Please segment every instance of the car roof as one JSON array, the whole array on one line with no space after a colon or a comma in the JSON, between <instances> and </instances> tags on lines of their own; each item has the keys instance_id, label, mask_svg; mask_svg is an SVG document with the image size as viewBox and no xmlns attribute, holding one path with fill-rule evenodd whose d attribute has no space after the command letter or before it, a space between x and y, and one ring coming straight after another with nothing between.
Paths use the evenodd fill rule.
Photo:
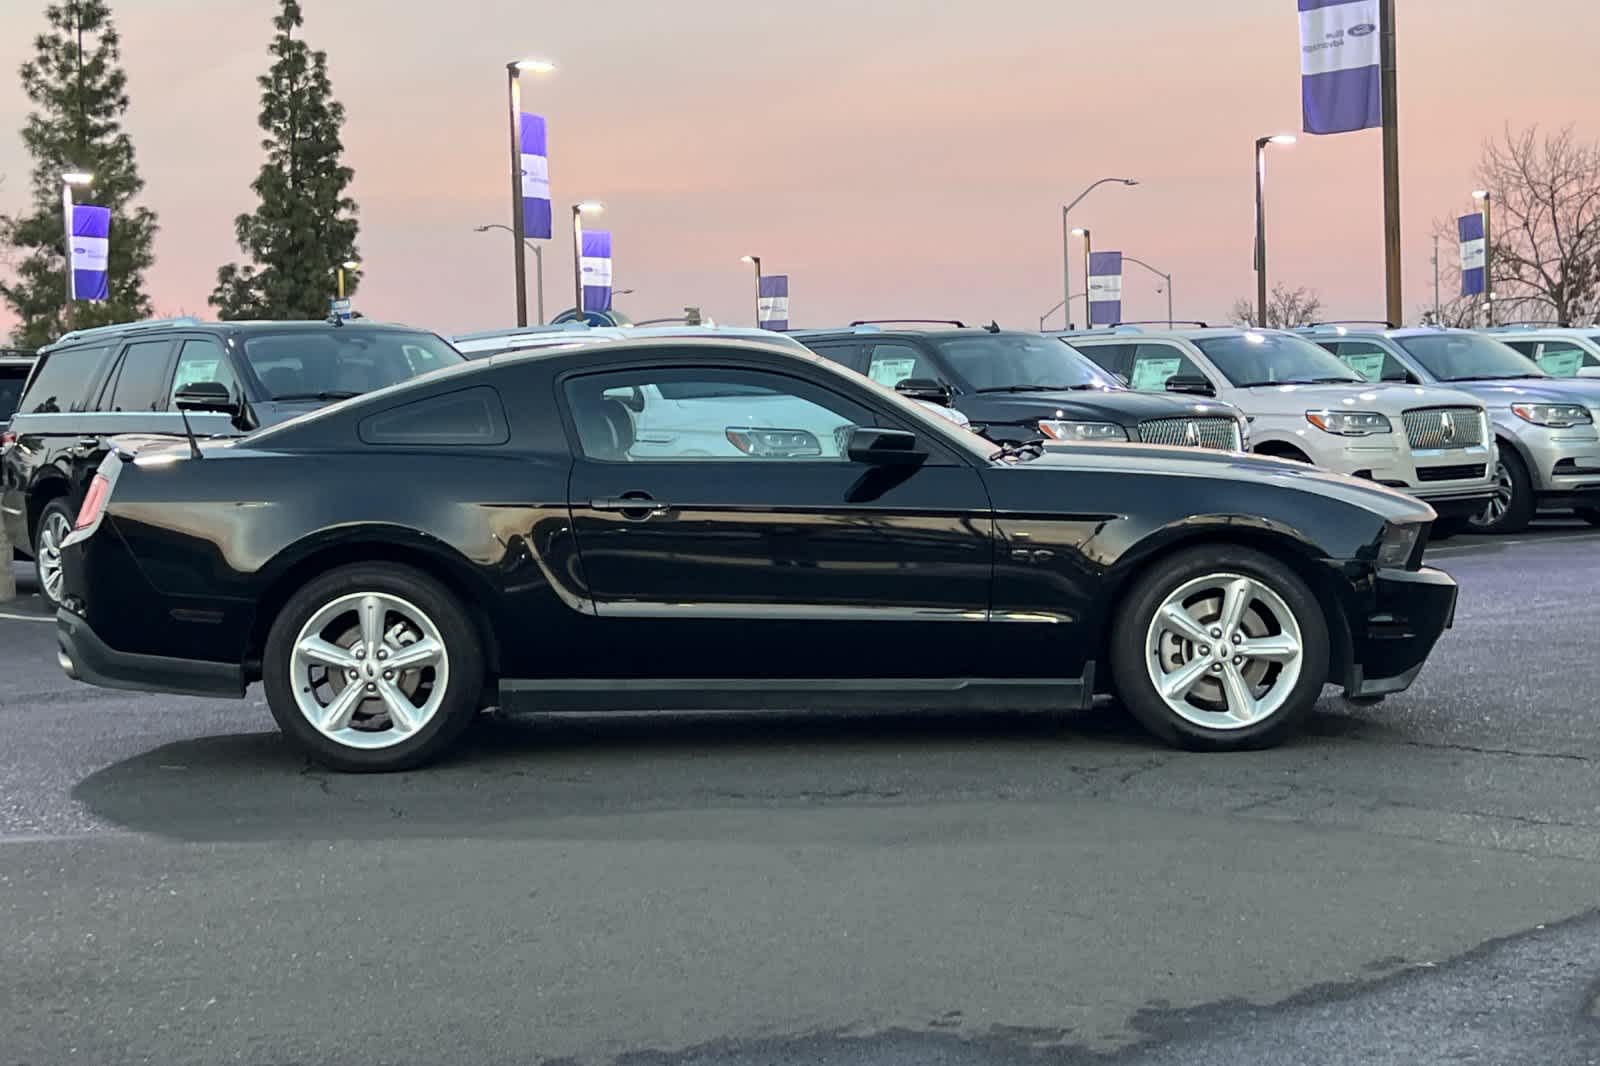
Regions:
<instances>
[{"instance_id":1,"label":"car roof","mask_svg":"<svg viewBox=\"0 0 1600 1066\"><path fill-rule=\"evenodd\" d=\"M276 333L352 329L362 331L401 331L415 333L431 332L421 327L364 319L336 323L330 320L249 320L203 321L190 315L176 318L147 320L70 331L51 344L40 350L40 355L60 348L101 340L111 340L138 333L158 333L169 330L196 330L253 332L269 330Z\"/></svg>"},{"instance_id":2,"label":"car roof","mask_svg":"<svg viewBox=\"0 0 1600 1066\"><path fill-rule=\"evenodd\" d=\"M1037 333L1023 330L993 330L983 327L901 328L884 328L872 324L849 327L790 330L786 335L799 341L855 337L903 339L908 338L939 339L956 339L998 335L1014 335L1037 336Z\"/></svg>"},{"instance_id":3,"label":"car roof","mask_svg":"<svg viewBox=\"0 0 1600 1066\"><path fill-rule=\"evenodd\" d=\"M1480 331L1493 336L1544 336L1593 338L1600 335L1600 324L1586 327L1568 327L1516 324L1505 326L1495 327Z\"/></svg>"}]
</instances>

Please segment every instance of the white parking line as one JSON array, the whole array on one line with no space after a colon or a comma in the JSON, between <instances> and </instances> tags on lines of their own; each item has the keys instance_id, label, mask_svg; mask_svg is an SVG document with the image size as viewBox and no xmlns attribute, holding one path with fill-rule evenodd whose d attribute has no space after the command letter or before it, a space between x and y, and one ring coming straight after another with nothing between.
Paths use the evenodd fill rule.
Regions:
<instances>
[{"instance_id":1,"label":"white parking line","mask_svg":"<svg viewBox=\"0 0 1600 1066\"><path fill-rule=\"evenodd\" d=\"M53 617L47 616L23 615L4 612L0 612L0 619L6 620L19 621L49 622L54 621Z\"/></svg>"}]
</instances>

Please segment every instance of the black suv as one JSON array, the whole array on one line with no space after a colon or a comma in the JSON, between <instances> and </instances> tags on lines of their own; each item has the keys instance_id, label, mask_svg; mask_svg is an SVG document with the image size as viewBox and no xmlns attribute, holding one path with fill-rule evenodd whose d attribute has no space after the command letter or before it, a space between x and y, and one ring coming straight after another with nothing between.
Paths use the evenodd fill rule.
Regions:
<instances>
[{"instance_id":1,"label":"black suv","mask_svg":"<svg viewBox=\"0 0 1600 1066\"><path fill-rule=\"evenodd\" d=\"M42 595L55 603L60 587L59 544L72 527L86 487L110 446L108 439L131 442L143 437L182 437L186 430L175 400L179 389L210 382L212 396L228 396L210 411L189 410L188 420L197 436L234 436L464 360L462 356L436 334L399 326L308 321L207 323L184 317L75 331L41 351L0 448L0 518L16 554L34 559Z\"/></svg>"},{"instance_id":2,"label":"black suv","mask_svg":"<svg viewBox=\"0 0 1600 1066\"><path fill-rule=\"evenodd\" d=\"M1176 397L1137 393L1057 339L1027 332L966 328L955 322L947 329L886 329L871 323L855 323L847 330L803 330L791 334L816 354L854 370L911 398L947 405L965 414L975 429L999 443L1045 438L1069 442L1125 441L1242 450L1247 435L1245 417L1229 404L1196 397Z\"/></svg>"},{"instance_id":3,"label":"black suv","mask_svg":"<svg viewBox=\"0 0 1600 1066\"><path fill-rule=\"evenodd\" d=\"M4 429L18 406L24 385L35 361L35 354L26 350L0 348L0 431Z\"/></svg>"}]
</instances>

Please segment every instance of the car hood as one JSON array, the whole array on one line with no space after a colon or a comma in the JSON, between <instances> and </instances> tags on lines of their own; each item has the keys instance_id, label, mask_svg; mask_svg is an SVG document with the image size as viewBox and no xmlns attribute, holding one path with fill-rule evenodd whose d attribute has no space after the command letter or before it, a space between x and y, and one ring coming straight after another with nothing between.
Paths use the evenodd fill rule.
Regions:
<instances>
[{"instance_id":1,"label":"car hood","mask_svg":"<svg viewBox=\"0 0 1600 1066\"><path fill-rule=\"evenodd\" d=\"M1435 516L1431 507L1417 498L1373 482L1331 473L1303 463L1250 454L1138 444L1050 444L1039 458L1017 465L1012 469L1063 470L1108 470L1133 476L1170 476L1224 479L1231 482L1248 481L1335 499L1369 511L1389 521L1398 523L1431 521Z\"/></svg>"},{"instance_id":2,"label":"car hood","mask_svg":"<svg viewBox=\"0 0 1600 1066\"><path fill-rule=\"evenodd\" d=\"M1478 406L1478 402L1470 395L1453 387L1411 385L1394 383L1346 384L1294 384L1254 386L1237 390L1238 404L1253 413L1288 412L1299 415L1308 409L1326 408L1333 410L1370 411L1397 416L1408 410L1424 407L1451 406Z\"/></svg>"},{"instance_id":3,"label":"car hood","mask_svg":"<svg viewBox=\"0 0 1600 1066\"><path fill-rule=\"evenodd\" d=\"M1181 397L1163 393L1145 393L1119 389L1047 392L1009 393L987 393L977 397L986 407L1041 418L1062 418L1127 423L1159 418L1206 417L1238 418L1240 412L1231 404L1203 397Z\"/></svg>"},{"instance_id":4,"label":"car hood","mask_svg":"<svg viewBox=\"0 0 1600 1066\"><path fill-rule=\"evenodd\" d=\"M1502 408L1518 402L1581 403L1593 408L1600 408L1600 379L1550 378L1447 383L1449 388L1470 394L1491 407Z\"/></svg>"}]
</instances>

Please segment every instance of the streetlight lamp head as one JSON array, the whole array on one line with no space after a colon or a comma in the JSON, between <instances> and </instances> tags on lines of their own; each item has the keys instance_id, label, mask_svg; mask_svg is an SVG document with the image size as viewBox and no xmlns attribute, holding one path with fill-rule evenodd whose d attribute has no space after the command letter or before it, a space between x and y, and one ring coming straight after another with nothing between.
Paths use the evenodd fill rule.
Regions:
<instances>
[{"instance_id":1,"label":"streetlight lamp head","mask_svg":"<svg viewBox=\"0 0 1600 1066\"><path fill-rule=\"evenodd\" d=\"M1481 201L1489 199L1490 194L1488 190L1480 189L1478 190L1474 190L1472 194L1473 199Z\"/></svg>"},{"instance_id":2,"label":"streetlight lamp head","mask_svg":"<svg viewBox=\"0 0 1600 1066\"><path fill-rule=\"evenodd\" d=\"M575 205L575 210L582 214L596 214L604 211L604 205L596 201L584 201Z\"/></svg>"},{"instance_id":3,"label":"streetlight lamp head","mask_svg":"<svg viewBox=\"0 0 1600 1066\"><path fill-rule=\"evenodd\" d=\"M753 264L759 261L759 257L748 255L741 256L740 261L746 263Z\"/></svg>"},{"instance_id":4,"label":"streetlight lamp head","mask_svg":"<svg viewBox=\"0 0 1600 1066\"><path fill-rule=\"evenodd\" d=\"M1272 143L1282 145L1293 145L1298 141L1295 134L1280 134L1273 135L1267 139Z\"/></svg>"},{"instance_id":5,"label":"streetlight lamp head","mask_svg":"<svg viewBox=\"0 0 1600 1066\"><path fill-rule=\"evenodd\" d=\"M1072 235L1080 237L1087 235L1090 231L1083 227L1076 227L1071 230Z\"/></svg>"},{"instance_id":6,"label":"streetlight lamp head","mask_svg":"<svg viewBox=\"0 0 1600 1066\"><path fill-rule=\"evenodd\" d=\"M62 174L61 179L65 184L72 185L89 185L92 181L92 176L90 173L81 171L70 171Z\"/></svg>"},{"instance_id":7,"label":"streetlight lamp head","mask_svg":"<svg viewBox=\"0 0 1600 1066\"><path fill-rule=\"evenodd\" d=\"M1139 185L1141 183L1136 179L1122 179L1123 184L1130 187Z\"/></svg>"},{"instance_id":8,"label":"streetlight lamp head","mask_svg":"<svg viewBox=\"0 0 1600 1066\"><path fill-rule=\"evenodd\" d=\"M555 63L544 59L534 58L524 58L510 64L516 71L540 74L553 73L556 69Z\"/></svg>"},{"instance_id":9,"label":"streetlight lamp head","mask_svg":"<svg viewBox=\"0 0 1600 1066\"><path fill-rule=\"evenodd\" d=\"M341 264L344 269L351 271L359 270L362 267L360 261L351 259L345 261Z\"/></svg>"}]
</instances>

